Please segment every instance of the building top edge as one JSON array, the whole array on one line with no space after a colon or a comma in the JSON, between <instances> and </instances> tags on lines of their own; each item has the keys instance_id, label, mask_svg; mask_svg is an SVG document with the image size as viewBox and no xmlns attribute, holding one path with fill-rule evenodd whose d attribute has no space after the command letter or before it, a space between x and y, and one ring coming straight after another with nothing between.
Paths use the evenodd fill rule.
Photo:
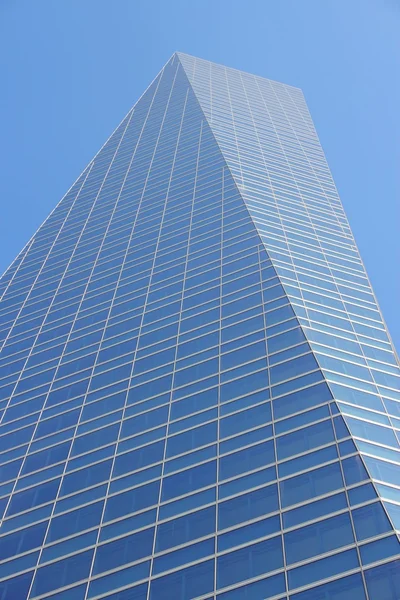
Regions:
<instances>
[{"instance_id":1,"label":"building top edge","mask_svg":"<svg viewBox=\"0 0 400 600\"><path fill-rule=\"evenodd\" d=\"M244 74L253 76L259 79L269 81L275 84L281 85L295 90L303 93L301 88L296 86L291 85L280 81L275 80L259 75L246 71L225 65L186 53L179 51L175 51L171 57L172 59L175 55L180 61L180 57L186 57L190 59L214 65L225 68L231 71L239 72Z\"/></svg>"}]
</instances>

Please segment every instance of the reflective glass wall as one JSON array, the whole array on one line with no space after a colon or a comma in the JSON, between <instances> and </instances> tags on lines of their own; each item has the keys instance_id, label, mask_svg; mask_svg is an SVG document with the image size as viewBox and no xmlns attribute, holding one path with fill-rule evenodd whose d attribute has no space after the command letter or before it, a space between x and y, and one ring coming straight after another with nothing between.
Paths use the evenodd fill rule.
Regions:
<instances>
[{"instance_id":1,"label":"reflective glass wall","mask_svg":"<svg viewBox=\"0 0 400 600\"><path fill-rule=\"evenodd\" d=\"M0 406L0 513L0 599L115 600L266 600L397 600L399 588L400 469L399 464L400 401L396 359L300 90L176 53L0 280L1 301Z\"/></svg>"}]
</instances>

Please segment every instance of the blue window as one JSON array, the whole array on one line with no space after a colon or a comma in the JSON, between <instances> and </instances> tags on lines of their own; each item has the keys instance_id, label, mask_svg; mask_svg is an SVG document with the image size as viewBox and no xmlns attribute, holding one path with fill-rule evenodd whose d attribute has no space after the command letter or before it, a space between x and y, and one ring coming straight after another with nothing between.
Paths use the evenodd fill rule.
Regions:
<instances>
[{"instance_id":1,"label":"blue window","mask_svg":"<svg viewBox=\"0 0 400 600\"><path fill-rule=\"evenodd\" d=\"M268 282L268 288L263 291L263 295L264 303L268 303L271 302L277 298L278 298L285 295L283 289L281 285L276 285L273 287L269 287L270 284L271 286L271 282Z\"/></svg>"},{"instance_id":2,"label":"blue window","mask_svg":"<svg viewBox=\"0 0 400 600\"><path fill-rule=\"evenodd\" d=\"M342 461L344 475L346 483L349 486L360 482L369 479L369 478L360 456L353 456Z\"/></svg>"},{"instance_id":3,"label":"blue window","mask_svg":"<svg viewBox=\"0 0 400 600\"><path fill-rule=\"evenodd\" d=\"M127 419L132 416L138 415L146 411L155 409L163 405L168 405L170 398L170 393L166 393L168 394L163 394L149 400L141 401L137 403L127 407L125 411L125 416Z\"/></svg>"},{"instance_id":4,"label":"blue window","mask_svg":"<svg viewBox=\"0 0 400 600\"><path fill-rule=\"evenodd\" d=\"M227 550L233 547L241 545L259 538L265 537L280 531L280 521L279 516L274 516L269 518L241 527L224 534L220 534L218 537L218 550L220 551Z\"/></svg>"},{"instance_id":5,"label":"blue window","mask_svg":"<svg viewBox=\"0 0 400 600\"><path fill-rule=\"evenodd\" d=\"M261 598L266 600L268 598L277 596L277 595L286 591L286 586L284 574L279 574L274 576L263 579L254 583L251 583L221 594L217 596L218 600L257 600Z\"/></svg>"},{"instance_id":6,"label":"blue window","mask_svg":"<svg viewBox=\"0 0 400 600\"><path fill-rule=\"evenodd\" d=\"M224 327L221 334L222 338L222 342L224 343L237 338L242 338L243 335L246 335L253 331L260 330L264 328L264 323L262 315L251 318L245 321L241 321L240 323L234 324L228 327Z\"/></svg>"},{"instance_id":7,"label":"blue window","mask_svg":"<svg viewBox=\"0 0 400 600\"><path fill-rule=\"evenodd\" d=\"M273 437L273 430L272 425L268 425L231 438L227 440L220 443L220 453L224 453L233 451L253 443L261 441Z\"/></svg>"},{"instance_id":8,"label":"blue window","mask_svg":"<svg viewBox=\"0 0 400 600\"><path fill-rule=\"evenodd\" d=\"M170 423L169 428L169 435L173 434L206 422L212 420L217 419L218 415L218 410L215 408L206 410L188 417L180 420L176 422Z\"/></svg>"},{"instance_id":9,"label":"blue window","mask_svg":"<svg viewBox=\"0 0 400 600\"><path fill-rule=\"evenodd\" d=\"M316 369L318 365L312 353L310 353L301 357L287 361L271 368L270 372L271 384L274 385L280 382L297 376L312 370Z\"/></svg>"},{"instance_id":10,"label":"blue window","mask_svg":"<svg viewBox=\"0 0 400 600\"><path fill-rule=\"evenodd\" d=\"M361 559L364 566L365 565L395 556L400 553L400 543L396 535L394 535L360 546Z\"/></svg>"},{"instance_id":11,"label":"blue window","mask_svg":"<svg viewBox=\"0 0 400 600\"><path fill-rule=\"evenodd\" d=\"M221 369L223 370L230 369L242 364L256 359L260 357L265 356L266 352L265 342L262 341L248 346L243 347L228 353L221 356Z\"/></svg>"},{"instance_id":12,"label":"blue window","mask_svg":"<svg viewBox=\"0 0 400 600\"><path fill-rule=\"evenodd\" d=\"M126 393L125 391L122 391L95 402L92 402L83 407L81 421L82 422L86 421L123 407L125 401Z\"/></svg>"},{"instance_id":13,"label":"blue window","mask_svg":"<svg viewBox=\"0 0 400 600\"><path fill-rule=\"evenodd\" d=\"M355 453L357 450L355 443L351 440L346 440L342 442L339 442L339 452L341 457L343 457L347 455Z\"/></svg>"},{"instance_id":14,"label":"blue window","mask_svg":"<svg viewBox=\"0 0 400 600\"><path fill-rule=\"evenodd\" d=\"M337 439L339 440L350 436L350 434L346 424L344 420L341 416L336 416L334 420L334 426L336 434Z\"/></svg>"},{"instance_id":15,"label":"blue window","mask_svg":"<svg viewBox=\"0 0 400 600\"><path fill-rule=\"evenodd\" d=\"M302 566L289 570L288 574L289 588L291 589L303 586L332 576L337 574L355 569L359 567L359 562L355 550L348 550L314 562L308 563Z\"/></svg>"},{"instance_id":16,"label":"blue window","mask_svg":"<svg viewBox=\"0 0 400 600\"><path fill-rule=\"evenodd\" d=\"M32 594L36 595L40 595L83 579L88 578L92 560L93 550L89 550L43 567L39 568L37 572L33 583Z\"/></svg>"},{"instance_id":17,"label":"blue window","mask_svg":"<svg viewBox=\"0 0 400 600\"><path fill-rule=\"evenodd\" d=\"M8 535L1 538L0 551L0 559L3 560L28 551L42 545L47 527L47 522L34 525L30 527Z\"/></svg>"},{"instance_id":18,"label":"blue window","mask_svg":"<svg viewBox=\"0 0 400 600\"><path fill-rule=\"evenodd\" d=\"M283 566L283 559L281 537L279 536L241 549L221 556L217 559L217 588L222 588L229 585L278 569Z\"/></svg>"},{"instance_id":19,"label":"blue window","mask_svg":"<svg viewBox=\"0 0 400 600\"><path fill-rule=\"evenodd\" d=\"M224 502L220 503L218 508L219 514L218 520L219 528L222 529L232 526L241 522L249 520L277 511L279 507L277 485L274 484L269 486L250 492Z\"/></svg>"},{"instance_id":20,"label":"blue window","mask_svg":"<svg viewBox=\"0 0 400 600\"><path fill-rule=\"evenodd\" d=\"M289 564L301 561L316 555L325 553L340 547L353 543L354 539L349 514L348 513L335 517L329 518L319 522L285 534L285 546L287 563Z\"/></svg>"},{"instance_id":21,"label":"blue window","mask_svg":"<svg viewBox=\"0 0 400 600\"><path fill-rule=\"evenodd\" d=\"M189 395L197 393L208 388L212 388L218 384L218 376L213 376L202 380L175 390L173 392L173 399L174 401Z\"/></svg>"},{"instance_id":22,"label":"blue window","mask_svg":"<svg viewBox=\"0 0 400 600\"><path fill-rule=\"evenodd\" d=\"M286 528L294 526L304 522L310 521L319 517L345 509L347 509L347 501L344 493L340 493L338 494L334 494L327 498L313 502L301 507L293 509L283 513L283 521Z\"/></svg>"},{"instance_id":23,"label":"blue window","mask_svg":"<svg viewBox=\"0 0 400 600\"><path fill-rule=\"evenodd\" d=\"M180 359L197 353L200 351L210 348L214 346L218 346L219 340L219 336L218 332L214 332L207 335L195 338L195 339L178 345L178 359Z\"/></svg>"},{"instance_id":24,"label":"blue window","mask_svg":"<svg viewBox=\"0 0 400 600\"><path fill-rule=\"evenodd\" d=\"M290 331L268 338L268 349L269 353L273 353L295 345L306 340L303 333L300 328L295 328Z\"/></svg>"},{"instance_id":25,"label":"blue window","mask_svg":"<svg viewBox=\"0 0 400 600\"><path fill-rule=\"evenodd\" d=\"M130 377L132 367L131 362L122 366L117 367L103 373L96 375L91 379L90 386L90 390L96 390L111 383L126 379Z\"/></svg>"},{"instance_id":26,"label":"blue window","mask_svg":"<svg viewBox=\"0 0 400 600\"><path fill-rule=\"evenodd\" d=\"M68 497L57 501L55 508L55 514L69 510L70 510L80 505L96 500L105 496L107 489L107 483L102 485L98 486Z\"/></svg>"},{"instance_id":27,"label":"blue window","mask_svg":"<svg viewBox=\"0 0 400 600\"><path fill-rule=\"evenodd\" d=\"M88 598L92 598L92 597L131 584L148 577L150 570L150 561L145 561L129 567L121 569L108 575L92 580L89 586Z\"/></svg>"},{"instance_id":28,"label":"blue window","mask_svg":"<svg viewBox=\"0 0 400 600\"><path fill-rule=\"evenodd\" d=\"M215 542L213 538L211 539L202 541L183 548L155 558L153 564L153 574L157 574L167 570L169 570L214 554L215 548Z\"/></svg>"},{"instance_id":29,"label":"blue window","mask_svg":"<svg viewBox=\"0 0 400 600\"><path fill-rule=\"evenodd\" d=\"M398 487L398 467L397 465L382 461L376 458L365 456L365 462L369 472L372 477L385 482L389 484L393 484Z\"/></svg>"},{"instance_id":30,"label":"blue window","mask_svg":"<svg viewBox=\"0 0 400 600\"><path fill-rule=\"evenodd\" d=\"M290 596L290 600L366 600L363 581L360 573L342 578L320 586Z\"/></svg>"},{"instance_id":31,"label":"blue window","mask_svg":"<svg viewBox=\"0 0 400 600\"><path fill-rule=\"evenodd\" d=\"M198 393L185 399L173 402L171 408L171 420L177 419L198 411L215 406L218 402L218 388L213 388Z\"/></svg>"},{"instance_id":32,"label":"blue window","mask_svg":"<svg viewBox=\"0 0 400 600\"><path fill-rule=\"evenodd\" d=\"M373 485L368 483L361 486L348 490L348 494L351 505L354 505L365 502L369 500L373 500L376 499L377 495Z\"/></svg>"},{"instance_id":33,"label":"blue window","mask_svg":"<svg viewBox=\"0 0 400 600\"><path fill-rule=\"evenodd\" d=\"M230 400L268 386L269 383L267 369L255 373L232 381L221 386L221 402L226 402Z\"/></svg>"},{"instance_id":34,"label":"blue window","mask_svg":"<svg viewBox=\"0 0 400 600\"><path fill-rule=\"evenodd\" d=\"M220 437L222 438L233 435L271 421L271 404L268 402L253 408L250 408L226 418L222 419L220 423Z\"/></svg>"},{"instance_id":35,"label":"blue window","mask_svg":"<svg viewBox=\"0 0 400 600\"><path fill-rule=\"evenodd\" d=\"M391 526L380 501L372 504L352 510L353 519L356 532L357 539L360 540L366 539L386 532L391 530Z\"/></svg>"},{"instance_id":36,"label":"blue window","mask_svg":"<svg viewBox=\"0 0 400 600\"><path fill-rule=\"evenodd\" d=\"M127 404L134 404L143 400L157 396L161 394L170 390L172 382L172 375L166 375L142 384L136 385L129 390ZM134 382L134 378L132 381Z\"/></svg>"},{"instance_id":37,"label":"blue window","mask_svg":"<svg viewBox=\"0 0 400 600\"><path fill-rule=\"evenodd\" d=\"M199 537L205 536L215 531L216 524L215 519L215 507L210 507L164 523L158 526L156 542L156 551L162 551L174 546L186 543Z\"/></svg>"},{"instance_id":38,"label":"blue window","mask_svg":"<svg viewBox=\"0 0 400 600\"><path fill-rule=\"evenodd\" d=\"M46 597L50 600L84 600L86 592L86 584L78 585L68 589L62 592L57 592L56 594Z\"/></svg>"},{"instance_id":39,"label":"blue window","mask_svg":"<svg viewBox=\"0 0 400 600\"><path fill-rule=\"evenodd\" d=\"M98 574L104 571L110 570L123 565L127 563L139 560L151 554L153 546L154 528L151 528L116 540L100 546L97 549L94 566L94 574Z\"/></svg>"},{"instance_id":40,"label":"blue window","mask_svg":"<svg viewBox=\"0 0 400 600\"><path fill-rule=\"evenodd\" d=\"M46 467L53 464L57 463L66 459L68 455L70 446L70 442L66 442L39 452L28 455L26 459L22 470L22 474L26 474Z\"/></svg>"},{"instance_id":41,"label":"blue window","mask_svg":"<svg viewBox=\"0 0 400 600\"><path fill-rule=\"evenodd\" d=\"M288 457L292 455L299 454L313 448L333 442L335 438L331 421L329 420L307 427L286 435L277 438L276 442L277 446L277 450L278 460Z\"/></svg>"},{"instance_id":42,"label":"blue window","mask_svg":"<svg viewBox=\"0 0 400 600\"><path fill-rule=\"evenodd\" d=\"M398 529L400 528L400 506L396 504L394 504L390 502L385 502L384 505L395 528ZM395 492L396 494L396 489Z\"/></svg>"},{"instance_id":43,"label":"blue window","mask_svg":"<svg viewBox=\"0 0 400 600\"><path fill-rule=\"evenodd\" d=\"M164 505L160 506L160 519L169 518L178 514L201 507L210 503L215 502L216 498L216 489L214 488L202 491Z\"/></svg>"},{"instance_id":44,"label":"blue window","mask_svg":"<svg viewBox=\"0 0 400 600\"><path fill-rule=\"evenodd\" d=\"M276 324L291 318L295 315L294 314L293 309L288 305L281 307L272 311L268 311L267 316L266 314L267 327L269 327Z\"/></svg>"},{"instance_id":45,"label":"blue window","mask_svg":"<svg viewBox=\"0 0 400 600\"><path fill-rule=\"evenodd\" d=\"M138 514L102 527L100 534L100 541L104 541L111 538L116 537L125 533L134 531L141 528L154 523L156 519L156 509L152 509Z\"/></svg>"},{"instance_id":46,"label":"blue window","mask_svg":"<svg viewBox=\"0 0 400 600\"><path fill-rule=\"evenodd\" d=\"M281 478L305 470L310 469L320 464L330 462L338 458L336 445L331 445L331 446L310 452L297 458L294 458L281 463L278 466L278 472Z\"/></svg>"},{"instance_id":47,"label":"blue window","mask_svg":"<svg viewBox=\"0 0 400 600\"><path fill-rule=\"evenodd\" d=\"M214 586L214 561L210 560L197 565L193 566L153 580L150 585L150 600L185 600L190 600L195 597L205 594L212 591Z\"/></svg>"},{"instance_id":48,"label":"blue window","mask_svg":"<svg viewBox=\"0 0 400 600\"><path fill-rule=\"evenodd\" d=\"M143 447L117 456L115 462L113 472L113 477L137 470L154 463L162 461L164 453L164 441L160 441Z\"/></svg>"},{"instance_id":49,"label":"blue window","mask_svg":"<svg viewBox=\"0 0 400 600\"><path fill-rule=\"evenodd\" d=\"M78 419L80 410L76 409L62 414L46 420L39 421L35 436L37 438L48 435L56 431L59 431L65 428L71 427L75 425Z\"/></svg>"},{"instance_id":50,"label":"blue window","mask_svg":"<svg viewBox=\"0 0 400 600\"><path fill-rule=\"evenodd\" d=\"M166 462L164 470L164 474L169 474L173 472L178 471L187 467L204 461L215 457L217 453L217 447L215 443L213 446L210 446L184 454L176 458L171 459Z\"/></svg>"},{"instance_id":51,"label":"blue window","mask_svg":"<svg viewBox=\"0 0 400 600\"><path fill-rule=\"evenodd\" d=\"M264 329L256 332L245 334L241 337L233 340L222 345L221 348L222 353L225 355L239 349L239 351L245 347L249 347L250 343L253 347L256 342L262 342L263 346L263 350L261 356L265 358L266 351L265 342L265 334ZM258 357L259 356L254 356L253 360ZM246 358L241 362L246 362Z\"/></svg>"},{"instance_id":52,"label":"blue window","mask_svg":"<svg viewBox=\"0 0 400 600\"><path fill-rule=\"evenodd\" d=\"M212 442L216 441L217 437L217 424L216 422L210 423L174 436L169 437L167 444L167 458L183 453Z\"/></svg>"},{"instance_id":53,"label":"blue window","mask_svg":"<svg viewBox=\"0 0 400 600\"><path fill-rule=\"evenodd\" d=\"M213 484L216 482L216 462L213 461L187 470L177 474L166 477L163 481L162 500L164 501Z\"/></svg>"},{"instance_id":54,"label":"blue window","mask_svg":"<svg viewBox=\"0 0 400 600\"><path fill-rule=\"evenodd\" d=\"M132 449L165 437L167 429L166 425L154 429L119 442L118 449L118 454L121 455L128 450ZM148 460L151 460L151 456L149 456ZM130 468L126 464L125 467ZM154 453L156 456L156 449Z\"/></svg>"},{"instance_id":55,"label":"blue window","mask_svg":"<svg viewBox=\"0 0 400 600\"><path fill-rule=\"evenodd\" d=\"M95 544L97 540L97 529L84 534L80 534L74 537L50 546L44 548L40 558L40 562L43 563L65 556L65 555L74 553L87 548Z\"/></svg>"},{"instance_id":56,"label":"blue window","mask_svg":"<svg viewBox=\"0 0 400 600\"><path fill-rule=\"evenodd\" d=\"M147 412L124 421L121 431L121 437L123 438L127 436L133 435L162 424L168 419L168 406L163 406L163 407Z\"/></svg>"},{"instance_id":57,"label":"blue window","mask_svg":"<svg viewBox=\"0 0 400 600\"><path fill-rule=\"evenodd\" d=\"M322 383L308 388L297 391L272 401L275 419L282 418L301 411L330 401L333 398L326 383Z\"/></svg>"},{"instance_id":58,"label":"blue window","mask_svg":"<svg viewBox=\"0 0 400 600\"><path fill-rule=\"evenodd\" d=\"M175 348L170 348L141 359L135 361L134 366L134 376L156 368L174 361L175 355ZM124 377L119 376L115 376L115 380L121 379Z\"/></svg>"},{"instance_id":59,"label":"blue window","mask_svg":"<svg viewBox=\"0 0 400 600\"><path fill-rule=\"evenodd\" d=\"M397 560L365 571L365 575L368 592L371 598L379 598L379 600L397 600L400 587L400 560Z\"/></svg>"},{"instance_id":60,"label":"blue window","mask_svg":"<svg viewBox=\"0 0 400 600\"><path fill-rule=\"evenodd\" d=\"M103 507L103 501L88 505L76 510L53 518L51 521L47 538L47 542L51 542L84 530L98 525L101 518Z\"/></svg>"},{"instance_id":61,"label":"blue window","mask_svg":"<svg viewBox=\"0 0 400 600\"><path fill-rule=\"evenodd\" d=\"M359 437L369 441L393 447L398 449L399 443L394 433L391 428L381 426L377 424L373 424L362 420L349 417L346 417L347 424L352 433L355 437Z\"/></svg>"},{"instance_id":62,"label":"blue window","mask_svg":"<svg viewBox=\"0 0 400 600\"><path fill-rule=\"evenodd\" d=\"M213 308L197 315L182 319L180 331L182 334L189 331L193 329L197 329L202 326L206 324L211 323L215 321L219 321L219 309Z\"/></svg>"},{"instance_id":63,"label":"blue window","mask_svg":"<svg viewBox=\"0 0 400 600\"><path fill-rule=\"evenodd\" d=\"M148 585L149 584L145 583L134 587L129 587L129 589L114 593L103 598L103 600L147 600L147 593ZM76 600L72 598L71 598L71 600Z\"/></svg>"},{"instance_id":64,"label":"blue window","mask_svg":"<svg viewBox=\"0 0 400 600\"><path fill-rule=\"evenodd\" d=\"M275 466L262 469L254 473L249 474L219 485L219 498L222 499L239 493L245 490L253 488L276 480L276 468Z\"/></svg>"},{"instance_id":65,"label":"blue window","mask_svg":"<svg viewBox=\"0 0 400 600\"><path fill-rule=\"evenodd\" d=\"M51 481L34 487L15 494L13 494L8 511L8 516L12 515L17 513L50 501L55 499L60 483L60 479L56 479Z\"/></svg>"},{"instance_id":66,"label":"blue window","mask_svg":"<svg viewBox=\"0 0 400 600\"><path fill-rule=\"evenodd\" d=\"M39 550L27 554L1 563L0 568L0 578L2 579L6 577L9 577L16 573L28 570L35 567L37 563L39 556Z\"/></svg>"},{"instance_id":67,"label":"blue window","mask_svg":"<svg viewBox=\"0 0 400 600\"><path fill-rule=\"evenodd\" d=\"M11 600L19 598L27 598L33 575L33 571L21 575L1 582L0 583L0 596L1 600Z\"/></svg>"},{"instance_id":68,"label":"blue window","mask_svg":"<svg viewBox=\"0 0 400 600\"><path fill-rule=\"evenodd\" d=\"M230 370L221 373L221 383L223 384L234 379L252 372L258 371L267 367L266 356L257 360L240 365Z\"/></svg>"},{"instance_id":69,"label":"blue window","mask_svg":"<svg viewBox=\"0 0 400 600\"><path fill-rule=\"evenodd\" d=\"M218 371L218 359L212 359L207 361L203 362L176 372L175 377L175 386L178 387L188 384L194 381L208 377Z\"/></svg>"},{"instance_id":70,"label":"blue window","mask_svg":"<svg viewBox=\"0 0 400 600\"><path fill-rule=\"evenodd\" d=\"M86 433L82 436L76 438L73 445L71 455L75 456L80 454L114 442L117 438L119 431L119 424L115 424L108 427L104 427L95 431L90 434Z\"/></svg>"},{"instance_id":71,"label":"blue window","mask_svg":"<svg viewBox=\"0 0 400 600\"><path fill-rule=\"evenodd\" d=\"M64 478L61 489L61 495L67 495L82 489L83 488L91 486L106 480L109 478L111 469L112 461L108 460L66 475Z\"/></svg>"},{"instance_id":72,"label":"blue window","mask_svg":"<svg viewBox=\"0 0 400 600\"><path fill-rule=\"evenodd\" d=\"M299 503L308 499L334 491L343 487L343 482L339 464L335 464L329 465L289 479L282 481L280 485L281 489L281 496L282 506L284 507Z\"/></svg>"},{"instance_id":73,"label":"blue window","mask_svg":"<svg viewBox=\"0 0 400 600\"><path fill-rule=\"evenodd\" d=\"M224 303L222 307L222 316L226 323L228 317L235 315L240 314L242 319L245 319L248 314L249 317L256 313L261 313L261 302L262 304L261 294L257 292L247 296L244 298L237 299L230 301L233 298L226 298ZM254 307L259 307L257 311L253 311L249 314L249 309Z\"/></svg>"},{"instance_id":74,"label":"blue window","mask_svg":"<svg viewBox=\"0 0 400 600\"><path fill-rule=\"evenodd\" d=\"M220 406L220 412L221 416L231 414L239 410L263 403L270 397L269 389L265 389L251 394L233 401L227 403Z\"/></svg>"},{"instance_id":75,"label":"blue window","mask_svg":"<svg viewBox=\"0 0 400 600\"><path fill-rule=\"evenodd\" d=\"M302 343L290 348L271 355L269 357L269 365L272 366L292 358L294 358L303 354L310 352L310 346L306 343Z\"/></svg>"},{"instance_id":76,"label":"blue window","mask_svg":"<svg viewBox=\"0 0 400 600\"><path fill-rule=\"evenodd\" d=\"M128 491L111 497L107 500L105 514L105 520L112 520L117 518L143 509L158 503L159 490L160 482L158 481Z\"/></svg>"},{"instance_id":77,"label":"blue window","mask_svg":"<svg viewBox=\"0 0 400 600\"><path fill-rule=\"evenodd\" d=\"M220 478L224 479L249 471L253 470L271 463L275 461L274 450L274 444L272 440L245 449L230 455L225 456L220 459Z\"/></svg>"}]
</instances>

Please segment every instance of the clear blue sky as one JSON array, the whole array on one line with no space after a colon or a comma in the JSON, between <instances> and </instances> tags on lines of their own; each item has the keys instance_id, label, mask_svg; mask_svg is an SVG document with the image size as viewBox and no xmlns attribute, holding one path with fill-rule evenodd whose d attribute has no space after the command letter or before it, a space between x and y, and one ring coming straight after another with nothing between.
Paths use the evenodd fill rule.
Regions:
<instances>
[{"instance_id":1,"label":"clear blue sky","mask_svg":"<svg viewBox=\"0 0 400 600\"><path fill-rule=\"evenodd\" d=\"M6 268L173 52L177 50L297 86L303 89L338 188L370 277L396 346L400 350L400 321L398 308L400 295L400 0L0 0L0 133L1 177L0 272Z\"/></svg>"}]
</instances>

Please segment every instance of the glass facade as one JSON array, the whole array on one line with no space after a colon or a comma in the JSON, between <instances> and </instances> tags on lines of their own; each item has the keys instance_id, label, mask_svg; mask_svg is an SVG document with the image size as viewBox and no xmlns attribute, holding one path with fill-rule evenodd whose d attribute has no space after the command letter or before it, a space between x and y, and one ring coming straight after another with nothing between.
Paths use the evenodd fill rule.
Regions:
<instances>
[{"instance_id":1,"label":"glass facade","mask_svg":"<svg viewBox=\"0 0 400 600\"><path fill-rule=\"evenodd\" d=\"M179 53L173 56L0 280L0 414L0 600L267 600L398 600L400 593L400 409L399 368L393 348L300 90Z\"/></svg>"}]
</instances>

